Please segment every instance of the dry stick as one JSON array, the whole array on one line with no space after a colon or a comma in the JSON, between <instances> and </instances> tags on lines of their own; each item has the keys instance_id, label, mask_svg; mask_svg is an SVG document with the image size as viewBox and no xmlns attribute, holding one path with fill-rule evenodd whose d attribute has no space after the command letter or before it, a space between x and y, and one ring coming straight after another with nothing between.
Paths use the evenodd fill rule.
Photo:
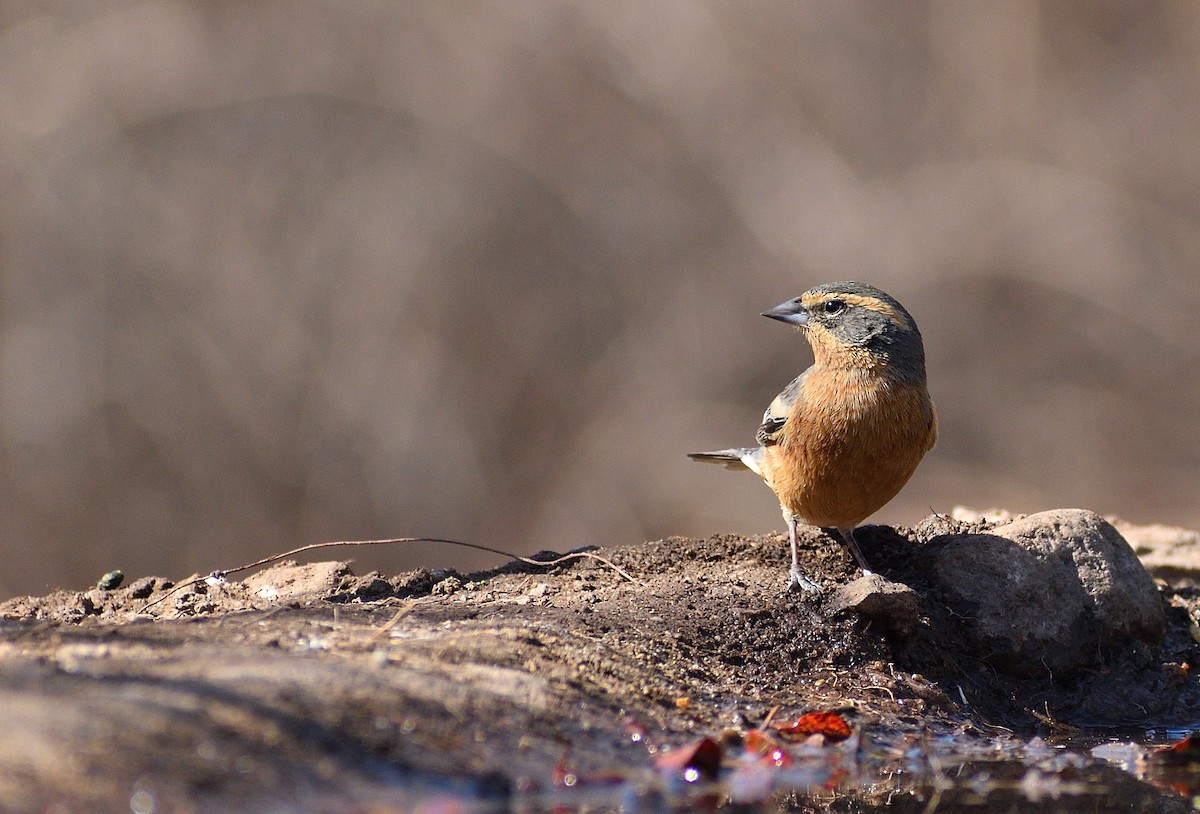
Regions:
<instances>
[{"instance_id":1,"label":"dry stick","mask_svg":"<svg viewBox=\"0 0 1200 814\"><path fill-rule=\"evenodd\" d=\"M288 551L272 555L242 566L215 571L204 577L199 577L176 586L161 597L145 605L140 612L144 612L178 592L200 582L212 579L222 579L232 574L275 562L302 553L322 548L379 545L389 545L418 542L442 543L475 549L504 556L524 563L541 567L549 567L574 559L587 558L599 561L628 581L639 584L630 574L606 558L589 552L576 552L567 554L552 560L541 561L519 556L503 550L479 544L440 538L416 537L402 537L389 539L325 542L310 544Z\"/></svg>"},{"instance_id":2,"label":"dry stick","mask_svg":"<svg viewBox=\"0 0 1200 814\"><path fill-rule=\"evenodd\" d=\"M777 704L771 708L762 722L757 728L760 731L765 732L775 716L781 708L781 705Z\"/></svg>"},{"instance_id":3,"label":"dry stick","mask_svg":"<svg viewBox=\"0 0 1200 814\"><path fill-rule=\"evenodd\" d=\"M415 608L417 603L415 599L409 599L392 618L392 619L375 631L371 638L376 639L380 638L394 627Z\"/></svg>"}]
</instances>

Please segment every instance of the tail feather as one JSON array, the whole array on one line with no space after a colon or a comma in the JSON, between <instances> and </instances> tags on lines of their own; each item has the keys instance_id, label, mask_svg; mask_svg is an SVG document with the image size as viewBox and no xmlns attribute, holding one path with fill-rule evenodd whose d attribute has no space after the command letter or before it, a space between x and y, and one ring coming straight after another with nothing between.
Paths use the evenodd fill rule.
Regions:
<instances>
[{"instance_id":1,"label":"tail feather","mask_svg":"<svg viewBox=\"0 0 1200 814\"><path fill-rule=\"evenodd\" d=\"M688 457L699 462L723 464L729 470L747 470L759 473L758 459L761 455L761 448L732 448L723 450L703 452L688 453Z\"/></svg>"}]
</instances>

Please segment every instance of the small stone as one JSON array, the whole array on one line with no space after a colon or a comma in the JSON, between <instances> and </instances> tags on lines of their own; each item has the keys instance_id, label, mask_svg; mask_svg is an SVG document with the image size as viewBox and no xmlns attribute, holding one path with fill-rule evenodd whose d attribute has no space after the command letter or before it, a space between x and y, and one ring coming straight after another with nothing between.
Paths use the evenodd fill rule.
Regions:
<instances>
[{"instance_id":1,"label":"small stone","mask_svg":"<svg viewBox=\"0 0 1200 814\"><path fill-rule=\"evenodd\" d=\"M149 597L155 592L157 585L157 578L153 577L143 577L132 583L129 587L129 594L131 598L138 599L144 599Z\"/></svg>"},{"instance_id":2,"label":"small stone","mask_svg":"<svg viewBox=\"0 0 1200 814\"><path fill-rule=\"evenodd\" d=\"M919 599L915 591L908 586L890 581L877 574L867 574L835 590L827 606L830 613L837 613L847 610L852 610L880 624L889 630L903 637L911 635L917 623L919 607Z\"/></svg>"},{"instance_id":3,"label":"small stone","mask_svg":"<svg viewBox=\"0 0 1200 814\"><path fill-rule=\"evenodd\" d=\"M950 517L957 521L969 524L984 523L995 525L1010 522L1017 518L1007 510L996 508L980 511L969 507L958 505L951 510Z\"/></svg>"},{"instance_id":4,"label":"small stone","mask_svg":"<svg viewBox=\"0 0 1200 814\"><path fill-rule=\"evenodd\" d=\"M119 570L113 570L104 574L97 582L96 588L103 591L109 591L118 588L124 580L125 574Z\"/></svg>"},{"instance_id":5,"label":"small stone","mask_svg":"<svg viewBox=\"0 0 1200 814\"><path fill-rule=\"evenodd\" d=\"M393 595L393 588L390 582L378 576L369 575L363 578L361 584L357 586L354 592L360 599L369 600L376 600Z\"/></svg>"},{"instance_id":6,"label":"small stone","mask_svg":"<svg viewBox=\"0 0 1200 814\"><path fill-rule=\"evenodd\" d=\"M462 582L457 576L447 576L435 584L431 592L434 595L450 595L455 593L462 589Z\"/></svg>"}]
</instances>

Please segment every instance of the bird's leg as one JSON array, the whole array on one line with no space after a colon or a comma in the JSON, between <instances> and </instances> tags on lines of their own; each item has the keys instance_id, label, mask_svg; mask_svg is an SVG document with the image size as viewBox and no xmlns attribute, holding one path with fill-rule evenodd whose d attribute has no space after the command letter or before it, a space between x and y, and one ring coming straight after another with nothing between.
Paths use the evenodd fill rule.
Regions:
<instances>
[{"instance_id":1,"label":"bird's leg","mask_svg":"<svg viewBox=\"0 0 1200 814\"><path fill-rule=\"evenodd\" d=\"M864 556L858 546L854 538L852 528L845 528L837 530L843 538L852 555L860 567L865 575L871 575L872 572Z\"/></svg>"},{"instance_id":2,"label":"bird's leg","mask_svg":"<svg viewBox=\"0 0 1200 814\"><path fill-rule=\"evenodd\" d=\"M786 515L791 552L791 562L789 588L808 593L816 593L821 591L821 586L803 574L799 566L797 529L798 523L794 516Z\"/></svg>"}]
</instances>

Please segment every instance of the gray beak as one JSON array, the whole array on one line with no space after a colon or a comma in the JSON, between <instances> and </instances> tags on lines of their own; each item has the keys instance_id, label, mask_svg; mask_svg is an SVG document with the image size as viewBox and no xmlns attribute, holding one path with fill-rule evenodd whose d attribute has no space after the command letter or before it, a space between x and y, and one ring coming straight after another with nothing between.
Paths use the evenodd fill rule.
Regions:
<instances>
[{"instance_id":1,"label":"gray beak","mask_svg":"<svg viewBox=\"0 0 1200 814\"><path fill-rule=\"evenodd\" d=\"M763 312L762 315L797 327L806 327L809 320L809 312L800 304L799 297L780 304Z\"/></svg>"}]
</instances>

